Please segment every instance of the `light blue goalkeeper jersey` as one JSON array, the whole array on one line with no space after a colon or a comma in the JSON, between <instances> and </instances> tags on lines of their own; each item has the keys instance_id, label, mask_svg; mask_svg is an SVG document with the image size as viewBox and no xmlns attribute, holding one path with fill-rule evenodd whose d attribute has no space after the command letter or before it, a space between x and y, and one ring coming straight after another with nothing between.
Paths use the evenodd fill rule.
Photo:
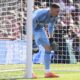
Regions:
<instances>
[{"instance_id":1,"label":"light blue goalkeeper jersey","mask_svg":"<svg viewBox=\"0 0 80 80\"><path fill-rule=\"evenodd\" d=\"M45 49L45 46L50 46L50 44L47 34L45 32L44 25L47 24L48 24L48 30L49 34L52 34L54 30L54 25L57 20L57 17L51 17L50 12L49 14L49 9L41 9L34 11L33 16L33 33L35 41L37 45L37 46L42 45L43 46L45 50L44 61L45 69L48 70L50 69L50 55L51 51Z\"/></svg>"},{"instance_id":2,"label":"light blue goalkeeper jersey","mask_svg":"<svg viewBox=\"0 0 80 80\"><path fill-rule=\"evenodd\" d=\"M44 8L46 9L40 9L33 12L33 28L37 29L36 30L42 27L44 27L45 24L48 24L48 31L50 34L53 33L54 29L54 26L57 21L58 17L53 17L50 15L49 8Z\"/></svg>"}]
</instances>

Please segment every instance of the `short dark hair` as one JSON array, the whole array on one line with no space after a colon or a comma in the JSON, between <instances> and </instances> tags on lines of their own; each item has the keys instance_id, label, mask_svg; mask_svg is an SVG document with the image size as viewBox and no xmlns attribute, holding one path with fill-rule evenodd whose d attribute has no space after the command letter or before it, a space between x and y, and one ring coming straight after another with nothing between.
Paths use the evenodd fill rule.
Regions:
<instances>
[{"instance_id":1,"label":"short dark hair","mask_svg":"<svg viewBox=\"0 0 80 80\"><path fill-rule=\"evenodd\" d=\"M54 3L53 2L50 6L50 8L60 8L60 6L58 4Z\"/></svg>"}]
</instances>

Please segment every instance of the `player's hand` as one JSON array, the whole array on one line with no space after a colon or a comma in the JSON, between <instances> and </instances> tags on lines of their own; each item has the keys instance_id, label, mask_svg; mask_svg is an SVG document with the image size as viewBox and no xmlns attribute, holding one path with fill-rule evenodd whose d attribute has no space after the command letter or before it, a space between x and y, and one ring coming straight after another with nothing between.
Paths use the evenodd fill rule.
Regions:
<instances>
[{"instance_id":1,"label":"player's hand","mask_svg":"<svg viewBox=\"0 0 80 80\"><path fill-rule=\"evenodd\" d=\"M40 52L39 51L39 48L36 46L34 46L32 50L33 54L36 53Z\"/></svg>"},{"instance_id":2,"label":"player's hand","mask_svg":"<svg viewBox=\"0 0 80 80\"><path fill-rule=\"evenodd\" d=\"M39 51L39 49L34 40L33 41L33 46L32 50L33 54L36 53L40 52Z\"/></svg>"},{"instance_id":3,"label":"player's hand","mask_svg":"<svg viewBox=\"0 0 80 80\"><path fill-rule=\"evenodd\" d=\"M55 41L54 38L49 38L50 45L52 50L56 51L58 49L58 45Z\"/></svg>"}]
</instances>

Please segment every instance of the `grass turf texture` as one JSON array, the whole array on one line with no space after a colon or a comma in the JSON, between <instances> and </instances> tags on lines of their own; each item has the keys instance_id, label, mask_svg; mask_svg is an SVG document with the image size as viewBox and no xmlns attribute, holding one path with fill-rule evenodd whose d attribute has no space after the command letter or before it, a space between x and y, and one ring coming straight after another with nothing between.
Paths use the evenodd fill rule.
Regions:
<instances>
[{"instance_id":1,"label":"grass turf texture","mask_svg":"<svg viewBox=\"0 0 80 80\"><path fill-rule=\"evenodd\" d=\"M39 79L24 79L20 78L23 77L24 73L25 73L23 69L25 68L25 66L21 64L13 65L0 65L0 80L13 80L11 79L16 80L80 80L80 63L76 64L52 64L51 66L52 72L58 73L57 74L61 77L59 78L49 78L51 79L47 78L44 78L44 66L39 64L37 64L33 65L33 69L36 74L37 74L38 78ZM14 77L18 79L13 79ZM10 70L12 71L7 71Z\"/></svg>"}]
</instances>

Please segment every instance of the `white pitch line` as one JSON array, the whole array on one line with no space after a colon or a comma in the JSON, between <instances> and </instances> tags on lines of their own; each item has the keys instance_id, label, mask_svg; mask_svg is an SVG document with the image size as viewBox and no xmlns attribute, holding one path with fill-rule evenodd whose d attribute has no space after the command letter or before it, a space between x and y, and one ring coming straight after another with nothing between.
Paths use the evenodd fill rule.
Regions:
<instances>
[{"instance_id":1,"label":"white pitch line","mask_svg":"<svg viewBox=\"0 0 80 80\"><path fill-rule=\"evenodd\" d=\"M80 72L80 70L61 70L51 69L52 71L65 72ZM22 71L26 71L23 69L14 69L10 70L4 70L0 71L1 72L9 72ZM32 70L40 71L44 71L44 69L34 69Z\"/></svg>"}]
</instances>

